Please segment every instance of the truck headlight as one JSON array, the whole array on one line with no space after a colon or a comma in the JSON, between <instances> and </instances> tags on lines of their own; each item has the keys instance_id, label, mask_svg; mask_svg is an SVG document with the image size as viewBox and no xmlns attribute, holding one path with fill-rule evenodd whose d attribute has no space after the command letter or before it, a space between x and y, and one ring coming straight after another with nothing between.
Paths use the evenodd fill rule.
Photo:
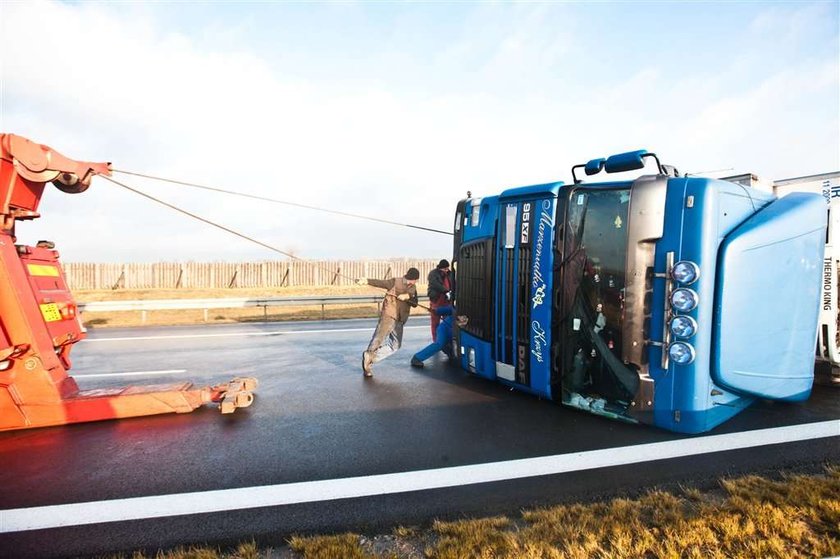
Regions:
<instances>
[{"instance_id":1,"label":"truck headlight","mask_svg":"<svg viewBox=\"0 0 840 559\"><path fill-rule=\"evenodd\" d=\"M678 311L683 312L688 312L694 309L698 303L698 296L696 292L691 289L685 288L678 288L671 293L670 298L671 305Z\"/></svg>"},{"instance_id":2,"label":"truck headlight","mask_svg":"<svg viewBox=\"0 0 840 559\"><path fill-rule=\"evenodd\" d=\"M671 270L671 276L674 281L685 285L689 285L695 282L699 277L700 271L698 265L691 261L683 260L674 264Z\"/></svg>"},{"instance_id":3,"label":"truck headlight","mask_svg":"<svg viewBox=\"0 0 840 559\"><path fill-rule=\"evenodd\" d=\"M668 353L671 360L675 363L681 365L686 365L692 363L696 356L694 348L688 343L678 341L670 344L668 348Z\"/></svg>"},{"instance_id":4,"label":"truck headlight","mask_svg":"<svg viewBox=\"0 0 840 559\"><path fill-rule=\"evenodd\" d=\"M686 316L676 316L671 319L670 326L671 333L678 337L685 338L692 337L697 331L698 327L696 322L692 317Z\"/></svg>"}]
</instances>

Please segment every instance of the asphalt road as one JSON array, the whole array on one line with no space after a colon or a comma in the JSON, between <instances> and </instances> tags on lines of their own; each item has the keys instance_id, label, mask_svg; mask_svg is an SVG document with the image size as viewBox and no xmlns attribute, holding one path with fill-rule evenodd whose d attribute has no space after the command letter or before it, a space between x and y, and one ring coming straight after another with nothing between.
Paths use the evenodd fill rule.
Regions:
<instances>
[{"instance_id":1,"label":"asphalt road","mask_svg":"<svg viewBox=\"0 0 840 559\"><path fill-rule=\"evenodd\" d=\"M707 485L722 476L784 469L817 470L826 462L840 463L840 389L817 385L810 400L801 404L759 403L713 431L716 438L686 436L587 415L478 379L437 359L421 371L408 367L410 356L428 341L428 321L418 317L409 322L402 351L374 367L374 379L362 379L359 361L375 324L370 320L99 330L75 348L73 373L82 389L191 380L200 385L221 383L235 376L256 376L260 381L255 404L228 417L206 407L186 415L169 415L14 432L0 434L0 463L6 483L0 495L0 557L63 557L205 542L224 545L252 539L268 545L282 543L289 534L353 529L365 531L426 522L432 519L511 512L526 506L612 495L634 495L652 486ZM787 431L772 445L720 451L728 441L755 441L768 429L808 424L830 432L818 439L787 442ZM46 528L19 530L21 509L34 511L53 522ZM520 472L560 463L569 465L537 477ZM656 451L678 447L694 450L651 461ZM103 522L98 514L134 519Z\"/></svg>"}]
</instances>

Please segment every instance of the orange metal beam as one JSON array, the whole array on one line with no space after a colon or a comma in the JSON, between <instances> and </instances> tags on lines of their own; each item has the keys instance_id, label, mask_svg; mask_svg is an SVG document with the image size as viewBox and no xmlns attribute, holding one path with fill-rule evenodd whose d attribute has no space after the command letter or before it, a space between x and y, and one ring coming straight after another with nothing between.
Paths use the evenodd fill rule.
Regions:
<instances>
[{"instance_id":1,"label":"orange metal beam","mask_svg":"<svg viewBox=\"0 0 840 559\"><path fill-rule=\"evenodd\" d=\"M223 414L252 404L256 378L236 378L227 383L208 387L194 387L192 383L124 387L116 389L80 391L75 381L67 372L72 367L69 356L72 345L84 338L85 333L56 251L51 243L40 243L35 247L15 245L15 220L38 218L37 209L46 183L51 181L63 192L74 193L86 191L94 174L110 175L110 164L74 161L45 146L11 134L0 134L0 287L0 431L166 413L187 413L206 403L218 403Z\"/></svg>"}]
</instances>

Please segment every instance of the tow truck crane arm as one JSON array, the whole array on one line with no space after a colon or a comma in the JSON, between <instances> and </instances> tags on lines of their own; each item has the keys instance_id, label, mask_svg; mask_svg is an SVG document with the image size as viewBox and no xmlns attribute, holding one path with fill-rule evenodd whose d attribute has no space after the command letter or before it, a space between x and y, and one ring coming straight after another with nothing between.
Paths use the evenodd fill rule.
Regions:
<instances>
[{"instance_id":1,"label":"tow truck crane arm","mask_svg":"<svg viewBox=\"0 0 840 559\"><path fill-rule=\"evenodd\" d=\"M110 163L76 162L48 147L12 134L0 134L0 305L0 431L167 413L188 413L207 403L218 403L222 413L232 413L236 408L250 406L257 380L250 377L235 378L224 384L195 388L191 382L94 390L79 390L76 381L67 373L71 367L70 349L86 336L53 243L41 240L35 247L15 244L15 222L40 217L37 211L46 183L51 182L65 193L78 193L86 191L94 175L111 175Z\"/></svg>"}]
</instances>

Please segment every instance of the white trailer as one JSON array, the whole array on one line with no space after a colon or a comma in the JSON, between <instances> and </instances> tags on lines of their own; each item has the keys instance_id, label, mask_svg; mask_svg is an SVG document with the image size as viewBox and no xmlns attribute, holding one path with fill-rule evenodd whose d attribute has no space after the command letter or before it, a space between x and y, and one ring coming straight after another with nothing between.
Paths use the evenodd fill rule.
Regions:
<instances>
[{"instance_id":1,"label":"white trailer","mask_svg":"<svg viewBox=\"0 0 840 559\"><path fill-rule=\"evenodd\" d=\"M838 304L840 293L840 229L840 171L773 181L766 181L753 174L746 174L726 177L725 180L761 190L772 192L780 197L793 192L805 192L821 194L825 201L828 215L822 279L820 322L817 337L816 358L831 364L831 381L840 385L840 314Z\"/></svg>"}]
</instances>

